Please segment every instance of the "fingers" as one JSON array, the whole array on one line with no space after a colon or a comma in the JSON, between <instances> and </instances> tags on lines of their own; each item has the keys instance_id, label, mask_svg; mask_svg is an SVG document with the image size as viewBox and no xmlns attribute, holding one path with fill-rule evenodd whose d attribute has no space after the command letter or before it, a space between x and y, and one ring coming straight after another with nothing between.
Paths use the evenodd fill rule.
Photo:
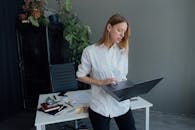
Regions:
<instances>
[{"instance_id":1,"label":"fingers","mask_svg":"<svg viewBox=\"0 0 195 130\"><path fill-rule=\"evenodd\" d=\"M116 84L117 82L118 81L114 78L109 78L104 80L104 82L105 80L104 85Z\"/></svg>"},{"instance_id":2,"label":"fingers","mask_svg":"<svg viewBox=\"0 0 195 130\"><path fill-rule=\"evenodd\" d=\"M104 80L98 80L98 84L99 86L103 86L108 85L117 84L117 80L114 78L108 78Z\"/></svg>"}]
</instances>

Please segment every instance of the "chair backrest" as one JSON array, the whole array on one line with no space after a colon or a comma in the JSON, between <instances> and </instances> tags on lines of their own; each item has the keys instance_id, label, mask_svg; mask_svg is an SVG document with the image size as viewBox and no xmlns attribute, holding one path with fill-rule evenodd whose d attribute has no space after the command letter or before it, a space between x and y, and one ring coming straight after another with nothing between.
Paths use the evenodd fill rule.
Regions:
<instances>
[{"instance_id":1,"label":"chair backrest","mask_svg":"<svg viewBox=\"0 0 195 130\"><path fill-rule=\"evenodd\" d=\"M77 86L77 82L75 74L74 65L73 63L66 63L64 64L57 64L51 65L49 66L50 71L50 75L52 90L52 92L64 92L72 90L76 90L78 88Z\"/></svg>"}]
</instances>

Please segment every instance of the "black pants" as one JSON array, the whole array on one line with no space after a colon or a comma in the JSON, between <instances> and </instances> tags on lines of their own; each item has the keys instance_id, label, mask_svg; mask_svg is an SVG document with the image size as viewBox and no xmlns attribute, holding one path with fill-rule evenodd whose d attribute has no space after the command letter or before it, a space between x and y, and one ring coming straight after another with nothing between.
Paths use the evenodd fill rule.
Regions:
<instances>
[{"instance_id":1,"label":"black pants","mask_svg":"<svg viewBox=\"0 0 195 130\"><path fill-rule=\"evenodd\" d=\"M106 117L99 114L95 112L89 108L89 117L93 127L93 130L109 130L110 126L110 122L111 118L110 117ZM135 125L135 123L131 109L128 112L123 115L116 117L114 117L115 121L116 122L118 127L119 127L119 130L136 130Z\"/></svg>"}]
</instances>

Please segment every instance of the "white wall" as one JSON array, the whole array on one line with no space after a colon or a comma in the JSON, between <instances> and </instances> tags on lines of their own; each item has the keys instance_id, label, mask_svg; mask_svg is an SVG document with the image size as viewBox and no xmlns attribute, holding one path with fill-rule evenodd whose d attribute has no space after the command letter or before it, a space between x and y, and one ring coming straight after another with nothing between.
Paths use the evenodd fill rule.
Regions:
<instances>
[{"instance_id":1,"label":"white wall","mask_svg":"<svg viewBox=\"0 0 195 130\"><path fill-rule=\"evenodd\" d=\"M73 9L78 15L83 22L91 26L92 30L91 41L92 43L98 40L102 33L105 23L110 16L115 13L120 13L127 17L131 24L132 32L132 37L130 45L129 68L129 73L128 78L136 82L139 82L159 77L164 77L163 81L147 95L143 96L154 104L153 110L156 110L164 112L177 113L195 113L195 107L193 104L195 97L193 96L195 93L194 82L195 76L194 69L195 63L193 60L193 55L192 48L195 48L193 37L194 31L192 27L194 27L194 13L193 13L195 5L193 0L121 0L100 0L96 1L88 0L73 0ZM55 8L53 3L48 6ZM49 2L55 0L48 0Z\"/></svg>"}]
</instances>

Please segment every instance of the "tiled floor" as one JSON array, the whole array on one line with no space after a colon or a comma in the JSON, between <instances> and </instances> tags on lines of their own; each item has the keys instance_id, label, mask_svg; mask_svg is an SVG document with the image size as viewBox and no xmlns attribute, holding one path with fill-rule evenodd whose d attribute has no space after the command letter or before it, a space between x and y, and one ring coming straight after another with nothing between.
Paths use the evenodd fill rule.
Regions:
<instances>
[{"instance_id":1,"label":"tiled floor","mask_svg":"<svg viewBox=\"0 0 195 130\"><path fill-rule=\"evenodd\" d=\"M190 116L171 114L165 114L158 112L151 111L150 114L150 130L195 130L195 118L194 116ZM34 123L35 116L33 112L21 112L10 118L1 122L0 123L0 130L35 130ZM135 118L137 130L144 130L145 126L145 114L144 110L137 110L133 112ZM50 125L46 126L47 130L57 130L58 127L62 128L61 126L64 124L59 124ZM110 126L111 126L110 130L118 130L118 129L113 119ZM92 130L92 128L89 119L84 119L86 120L82 120L82 122L85 122L90 130Z\"/></svg>"}]
</instances>

